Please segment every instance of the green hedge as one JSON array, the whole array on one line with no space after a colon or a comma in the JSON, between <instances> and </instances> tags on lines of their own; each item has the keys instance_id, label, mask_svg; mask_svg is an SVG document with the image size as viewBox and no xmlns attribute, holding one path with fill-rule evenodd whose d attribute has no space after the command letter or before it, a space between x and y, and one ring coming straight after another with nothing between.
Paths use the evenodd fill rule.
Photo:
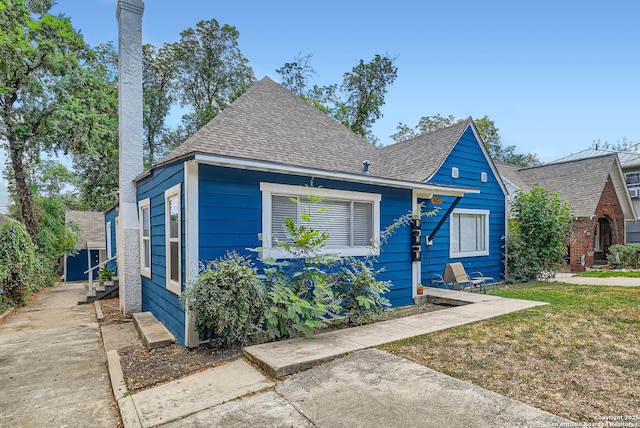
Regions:
<instances>
[{"instance_id":1,"label":"green hedge","mask_svg":"<svg viewBox=\"0 0 640 428\"><path fill-rule=\"evenodd\" d=\"M640 268L640 244L635 244L631 245L614 245L610 247L607 257L610 265L616 268L629 268L636 269Z\"/></svg>"},{"instance_id":2,"label":"green hedge","mask_svg":"<svg viewBox=\"0 0 640 428\"><path fill-rule=\"evenodd\" d=\"M22 305L26 303L27 297L40 289L44 284L40 263L37 258L34 245L24 226L17 222L9 222L0 227L0 287L4 292L2 296L2 306Z\"/></svg>"}]
</instances>

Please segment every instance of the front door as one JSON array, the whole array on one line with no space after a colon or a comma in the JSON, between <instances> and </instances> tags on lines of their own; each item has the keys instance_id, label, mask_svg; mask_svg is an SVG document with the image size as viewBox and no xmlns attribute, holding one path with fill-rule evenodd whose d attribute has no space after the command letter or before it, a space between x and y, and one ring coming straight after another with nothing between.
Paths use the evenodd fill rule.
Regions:
<instances>
[{"instance_id":1,"label":"front door","mask_svg":"<svg viewBox=\"0 0 640 428\"><path fill-rule=\"evenodd\" d=\"M89 268L95 267L96 266L101 262L101 258L100 256L101 250L89 250ZM98 269L93 270L93 279L97 279L98 277Z\"/></svg>"},{"instance_id":2,"label":"front door","mask_svg":"<svg viewBox=\"0 0 640 428\"><path fill-rule=\"evenodd\" d=\"M595 250L594 259L598 261L606 261L610 246L613 245L613 235L611 225L608 218L604 217L598 219L598 223L596 224L595 243Z\"/></svg>"}]
</instances>

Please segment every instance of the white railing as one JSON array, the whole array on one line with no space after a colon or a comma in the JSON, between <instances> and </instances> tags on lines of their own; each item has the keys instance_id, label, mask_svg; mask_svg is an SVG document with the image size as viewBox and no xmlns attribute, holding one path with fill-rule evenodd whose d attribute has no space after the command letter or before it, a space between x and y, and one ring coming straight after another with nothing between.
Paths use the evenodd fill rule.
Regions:
<instances>
[{"instance_id":1,"label":"white railing","mask_svg":"<svg viewBox=\"0 0 640 428\"><path fill-rule=\"evenodd\" d=\"M95 290L93 286L93 271L105 265L111 261L117 259L117 255L115 255L110 258L100 263L84 272L84 274L89 274L88 277L88 291L87 296L95 296Z\"/></svg>"}]
</instances>

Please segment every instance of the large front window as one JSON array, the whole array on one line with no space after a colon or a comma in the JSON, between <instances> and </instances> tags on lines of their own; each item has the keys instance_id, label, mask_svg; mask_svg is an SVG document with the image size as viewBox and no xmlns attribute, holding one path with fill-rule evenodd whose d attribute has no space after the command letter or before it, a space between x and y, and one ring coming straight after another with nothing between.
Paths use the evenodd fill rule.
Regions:
<instances>
[{"instance_id":1,"label":"large front window","mask_svg":"<svg viewBox=\"0 0 640 428\"><path fill-rule=\"evenodd\" d=\"M489 236L489 210L481 210L457 209L451 214L450 221L450 254L451 258L464 257L481 256L489 254L488 248Z\"/></svg>"},{"instance_id":2,"label":"large front window","mask_svg":"<svg viewBox=\"0 0 640 428\"><path fill-rule=\"evenodd\" d=\"M286 218L291 218L297 226L303 225L328 234L328 238L325 242L325 250L345 256L363 256L374 252L379 233L379 211L380 195L367 193L333 190L322 188L307 188L295 186L261 183L263 195L263 248L268 251L268 256L278 258L286 258L291 256L278 247L278 241L289 243L284 224ZM309 192L320 199L312 203L309 199Z\"/></svg>"},{"instance_id":3,"label":"large front window","mask_svg":"<svg viewBox=\"0 0 640 428\"><path fill-rule=\"evenodd\" d=\"M151 278L151 237L150 214L150 199L146 199L138 202L139 208L140 236L140 254L141 274L147 277Z\"/></svg>"},{"instance_id":4,"label":"large front window","mask_svg":"<svg viewBox=\"0 0 640 428\"><path fill-rule=\"evenodd\" d=\"M166 245L166 262L167 288L171 291L177 294L181 294L181 201L180 184L173 187L165 192L165 211L166 215L165 219Z\"/></svg>"}]
</instances>

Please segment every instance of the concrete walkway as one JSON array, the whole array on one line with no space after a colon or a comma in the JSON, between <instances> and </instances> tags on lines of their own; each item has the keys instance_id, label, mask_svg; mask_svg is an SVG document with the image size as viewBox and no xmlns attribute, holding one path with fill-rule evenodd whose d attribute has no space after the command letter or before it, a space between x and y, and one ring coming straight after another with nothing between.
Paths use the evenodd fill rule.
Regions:
<instances>
[{"instance_id":1,"label":"concrete walkway","mask_svg":"<svg viewBox=\"0 0 640 428\"><path fill-rule=\"evenodd\" d=\"M611 277L609 278L583 277L578 277L578 276L563 274L565 275L557 274L555 281L564 283L582 285L595 285L618 286L626 286L630 287L635 286L640 286L640 278Z\"/></svg>"},{"instance_id":2,"label":"concrete walkway","mask_svg":"<svg viewBox=\"0 0 640 428\"><path fill-rule=\"evenodd\" d=\"M490 427L546 427L568 421L535 408L482 389L381 351L366 348L393 341L474 322L499 315L546 304L457 291L429 289L430 299L462 302L466 305L379 323L321 334L314 337L269 343L245 348L245 355L274 377L291 376L279 382L268 378L242 359L132 395L117 394L125 427L171 426L176 427L426 427L459 426ZM122 391L121 373L111 373L115 391ZM110 360L117 359L117 353L111 351ZM106 343L109 334L103 331Z\"/></svg>"},{"instance_id":3,"label":"concrete walkway","mask_svg":"<svg viewBox=\"0 0 640 428\"><path fill-rule=\"evenodd\" d=\"M117 413L111 405L113 398L111 394L105 355L100 343L100 331L92 305L77 306L78 296L86 291L83 284L78 283L58 286L44 291L33 304L24 307L0 325L0 427L115 427L117 423Z\"/></svg>"}]
</instances>

